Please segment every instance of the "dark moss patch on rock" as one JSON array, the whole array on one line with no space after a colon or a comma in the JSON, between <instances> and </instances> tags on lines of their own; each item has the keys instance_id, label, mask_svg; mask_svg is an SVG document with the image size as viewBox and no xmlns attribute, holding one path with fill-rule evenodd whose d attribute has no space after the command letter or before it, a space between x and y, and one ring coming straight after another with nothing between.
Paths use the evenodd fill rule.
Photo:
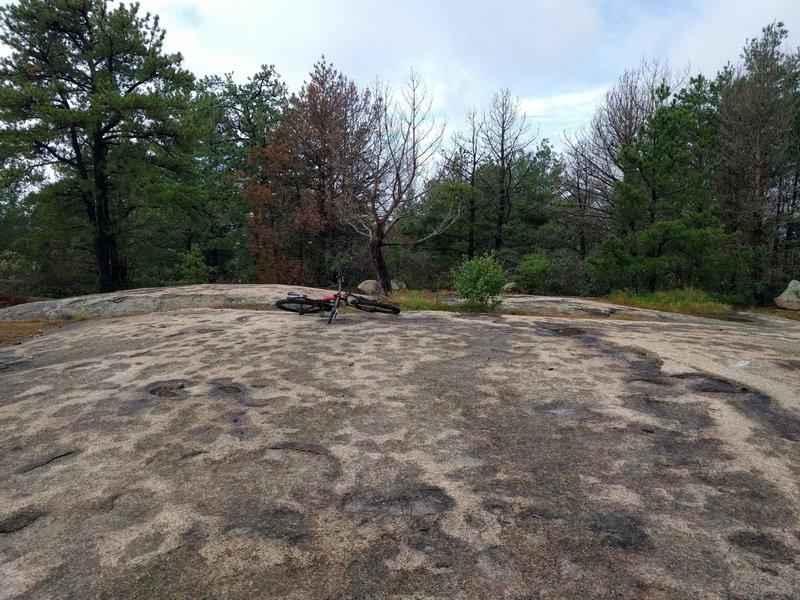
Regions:
<instances>
[{"instance_id":1,"label":"dark moss patch on rock","mask_svg":"<svg viewBox=\"0 0 800 600\"><path fill-rule=\"evenodd\" d=\"M779 539L772 535L761 531L754 531L742 530L729 536L728 539L731 543L752 553L756 554L769 561L787 564L793 563L799 551L787 545Z\"/></svg>"},{"instance_id":2,"label":"dark moss patch on rock","mask_svg":"<svg viewBox=\"0 0 800 600\"><path fill-rule=\"evenodd\" d=\"M397 490L387 495L363 495L354 493L348 495L342 500L341 507L345 513L369 513L387 516L406 516L419 517L443 512L455 506L455 501L438 487L422 487Z\"/></svg>"},{"instance_id":3,"label":"dark moss patch on rock","mask_svg":"<svg viewBox=\"0 0 800 600\"><path fill-rule=\"evenodd\" d=\"M185 396L185 383L181 381L172 381L157 382L148 386L148 392L153 395L163 398L177 398Z\"/></svg>"},{"instance_id":4,"label":"dark moss patch on rock","mask_svg":"<svg viewBox=\"0 0 800 600\"><path fill-rule=\"evenodd\" d=\"M0 534L10 534L21 530L31 525L40 518L47 514L39 509L27 508L16 513L4 519L0 519Z\"/></svg>"},{"instance_id":5,"label":"dark moss patch on rock","mask_svg":"<svg viewBox=\"0 0 800 600\"><path fill-rule=\"evenodd\" d=\"M643 521L636 516L613 512L596 517L588 526L589 530L600 536L600 545L622 549L627 552L644 552L653 549L654 545L652 539L645 529Z\"/></svg>"}]
</instances>

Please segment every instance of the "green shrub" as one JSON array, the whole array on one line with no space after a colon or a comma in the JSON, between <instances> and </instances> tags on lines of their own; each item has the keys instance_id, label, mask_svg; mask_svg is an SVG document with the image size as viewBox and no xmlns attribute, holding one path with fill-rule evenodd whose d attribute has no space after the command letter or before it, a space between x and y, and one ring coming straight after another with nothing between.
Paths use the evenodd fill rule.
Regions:
<instances>
[{"instance_id":1,"label":"green shrub","mask_svg":"<svg viewBox=\"0 0 800 600\"><path fill-rule=\"evenodd\" d=\"M583 262L576 253L562 249L551 251L542 250L523 256L516 268L514 280L526 293L544 295L585 295L588 290L588 276Z\"/></svg>"},{"instance_id":2,"label":"green shrub","mask_svg":"<svg viewBox=\"0 0 800 600\"><path fill-rule=\"evenodd\" d=\"M502 267L491 254L486 254L463 263L455 277L455 283L460 296L466 300L467 304L477 307L492 309L501 302L496 298L500 293L505 282L505 278Z\"/></svg>"},{"instance_id":3,"label":"green shrub","mask_svg":"<svg viewBox=\"0 0 800 600\"><path fill-rule=\"evenodd\" d=\"M526 293L544 293L544 289L547 287L548 273L551 267L550 260L546 252L541 251L534 253L525 255L520 261L517 267L515 281Z\"/></svg>"},{"instance_id":4,"label":"green shrub","mask_svg":"<svg viewBox=\"0 0 800 600\"><path fill-rule=\"evenodd\" d=\"M195 245L188 251L183 253L180 259L180 263L177 267L177 273L178 277L167 282L171 286L199 284L209 283L217 270L206 263L200 247Z\"/></svg>"},{"instance_id":5,"label":"green shrub","mask_svg":"<svg viewBox=\"0 0 800 600\"><path fill-rule=\"evenodd\" d=\"M19 298L29 293L30 289L30 284L34 279L37 268L36 264L28 260L18 253L7 250L0 250L0 288L6 293Z\"/></svg>"}]
</instances>

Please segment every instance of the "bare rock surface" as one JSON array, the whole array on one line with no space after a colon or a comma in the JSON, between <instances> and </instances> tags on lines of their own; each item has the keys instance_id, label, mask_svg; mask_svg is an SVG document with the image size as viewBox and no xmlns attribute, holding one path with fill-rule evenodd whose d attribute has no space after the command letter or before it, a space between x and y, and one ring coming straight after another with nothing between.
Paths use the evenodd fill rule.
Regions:
<instances>
[{"instance_id":1,"label":"bare rock surface","mask_svg":"<svg viewBox=\"0 0 800 600\"><path fill-rule=\"evenodd\" d=\"M329 290L289 285L239 285L209 284L158 288L147 288L28 303L0 309L0 322L49 321L118 316L196 308L232 308L270 310L275 309L275 303L291 291L318 298L333 292ZM537 296L517 294L501 295L502 302L498 310L506 313L525 312L537 315L562 317L625 318L677 322L702 322L709 317L697 317L621 306L586 298ZM770 317L749 313L737 313L724 317L730 320L746 322L768 322ZM358 292L374 296L381 293L378 281L366 280L358 285ZM446 301L456 304L463 300L449 297Z\"/></svg>"},{"instance_id":2,"label":"bare rock surface","mask_svg":"<svg viewBox=\"0 0 800 600\"><path fill-rule=\"evenodd\" d=\"M0 321L52 320L71 319L78 317L105 317L191 308L243 308L262 309L274 307L275 301L285 297L289 290L299 293L320 294L322 290L298 286L272 285L237 285L210 284L161 288L146 288L21 304L0 310Z\"/></svg>"},{"instance_id":3,"label":"bare rock surface","mask_svg":"<svg viewBox=\"0 0 800 600\"><path fill-rule=\"evenodd\" d=\"M579 311L569 318L417 312L391 316L344 311L332 326L316 316L239 308L193 308L70 323L0 351L0 598L592 598L791 598L800 590L800 397L800 325L768 318L747 321L589 318ZM273 302L289 288L272 287Z\"/></svg>"}]
</instances>

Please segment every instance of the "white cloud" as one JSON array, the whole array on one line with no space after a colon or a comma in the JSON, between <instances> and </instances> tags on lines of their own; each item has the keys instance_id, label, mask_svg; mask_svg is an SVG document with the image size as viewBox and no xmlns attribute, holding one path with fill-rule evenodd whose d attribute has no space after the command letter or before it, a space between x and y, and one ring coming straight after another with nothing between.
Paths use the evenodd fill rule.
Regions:
<instances>
[{"instance_id":1,"label":"white cloud","mask_svg":"<svg viewBox=\"0 0 800 600\"><path fill-rule=\"evenodd\" d=\"M502 86L524 99L526 109L552 140L560 137L549 132L558 123L587 122L593 113L593 95L613 83L626 68L635 68L643 58L668 59L675 69L691 64L693 70L712 75L728 61L736 62L747 38L758 36L762 27L776 19L784 20L791 33L790 45L797 47L800 36L800 2L796 0L607 0L450 0L397 2L383 0L140 0L142 10L158 14L166 31L166 49L183 53L186 67L199 76L232 72L241 81L259 71L261 64L273 64L292 92L298 90L321 55L364 87L380 79L399 87L412 67L416 69L434 96L435 109L456 124L471 109L483 110Z\"/></svg>"},{"instance_id":2,"label":"white cloud","mask_svg":"<svg viewBox=\"0 0 800 600\"><path fill-rule=\"evenodd\" d=\"M565 120L577 118L591 117L594 113L597 106L607 92L608 88L604 86L578 92L571 92L542 97L533 97L520 100L520 108L528 118L546 120L550 119Z\"/></svg>"},{"instance_id":3,"label":"white cloud","mask_svg":"<svg viewBox=\"0 0 800 600\"><path fill-rule=\"evenodd\" d=\"M559 149L565 133L576 133L592 119L598 105L603 99L608 90L607 85L581 91L563 93L547 96L524 98L520 100L520 109L532 123L539 127L539 137L548 139L555 148Z\"/></svg>"},{"instance_id":4,"label":"white cloud","mask_svg":"<svg viewBox=\"0 0 800 600\"><path fill-rule=\"evenodd\" d=\"M728 62L737 64L747 40L759 36L763 27L775 21L782 20L790 31L789 47L796 49L800 41L800 2L780 0L706 0L697 4L697 13L693 19L687 19L682 28L676 32L668 49L669 56L676 63L691 63L693 71L712 76Z\"/></svg>"}]
</instances>

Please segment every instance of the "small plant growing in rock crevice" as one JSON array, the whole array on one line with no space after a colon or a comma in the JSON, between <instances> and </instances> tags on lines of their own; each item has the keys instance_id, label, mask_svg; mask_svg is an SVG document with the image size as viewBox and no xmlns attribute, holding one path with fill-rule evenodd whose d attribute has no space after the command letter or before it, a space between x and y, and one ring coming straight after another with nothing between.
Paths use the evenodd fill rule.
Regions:
<instances>
[{"instance_id":1,"label":"small plant growing in rock crevice","mask_svg":"<svg viewBox=\"0 0 800 600\"><path fill-rule=\"evenodd\" d=\"M502 290L505 280L502 266L495 259L492 255L487 253L482 256L474 258L463 263L455 277L456 287L461 297L466 300L467 305L480 309L493 309L501 303L497 297Z\"/></svg>"}]
</instances>

